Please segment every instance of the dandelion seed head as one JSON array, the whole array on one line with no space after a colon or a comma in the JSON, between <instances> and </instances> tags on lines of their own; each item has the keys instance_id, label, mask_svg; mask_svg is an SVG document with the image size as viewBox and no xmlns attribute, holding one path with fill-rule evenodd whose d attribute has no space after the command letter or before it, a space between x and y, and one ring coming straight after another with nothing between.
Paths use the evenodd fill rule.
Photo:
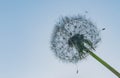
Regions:
<instances>
[{"instance_id":1,"label":"dandelion seed head","mask_svg":"<svg viewBox=\"0 0 120 78\"><path fill-rule=\"evenodd\" d=\"M76 35L83 35L85 39L87 39L91 41L93 45L94 48L96 48L98 43L101 41L101 40L98 29L97 29L96 25L93 24L90 20L85 17L81 15L78 15L76 16L69 17L65 16L67 17L62 17L55 25L54 31L52 35L51 44L51 48L53 51L56 57L57 57L63 61L66 62L76 63L84 58L88 55L88 52L82 51L84 52L80 52L82 53L78 52L75 47L73 47L74 45L69 41L73 39L70 38L72 38ZM92 49L86 45L91 51Z\"/></svg>"}]
</instances>

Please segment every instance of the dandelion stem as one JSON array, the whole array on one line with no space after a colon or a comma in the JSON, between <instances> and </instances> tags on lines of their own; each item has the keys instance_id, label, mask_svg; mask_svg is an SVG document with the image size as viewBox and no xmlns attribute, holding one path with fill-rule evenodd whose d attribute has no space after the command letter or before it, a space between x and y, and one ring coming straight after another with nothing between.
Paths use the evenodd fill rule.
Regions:
<instances>
[{"instance_id":1,"label":"dandelion stem","mask_svg":"<svg viewBox=\"0 0 120 78\"><path fill-rule=\"evenodd\" d=\"M116 70L103 60L95 54L93 52L89 51L89 54L102 64L106 67L117 76L120 78L120 73Z\"/></svg>"}]
</instances>

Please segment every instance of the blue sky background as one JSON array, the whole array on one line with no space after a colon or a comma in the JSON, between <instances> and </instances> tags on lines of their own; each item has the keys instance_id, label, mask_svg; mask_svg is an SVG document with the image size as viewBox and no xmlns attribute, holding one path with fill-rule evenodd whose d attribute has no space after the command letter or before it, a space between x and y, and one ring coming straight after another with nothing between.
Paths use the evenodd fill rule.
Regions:
<instances>
[{"instance_id":1,"label":"blue sky background","mask_svg":"<svg viewBox=\"0 0 120 78\"><path fill-rule=\"evenodd\" d=\"M91 19L100 29L104 27L107 29L101 33L102 41L97 49L95 53L107 62L117 70L120 72L120 19L120 1L118 0L0 0L0 78L118 78L102 65L93 58L89 56L76 65L67 63L63 63L54 56L52 51L50 49L50 44L51 34L53 30L54 26L54 25L58 20L60 16L72 15L81 14L85 14L85 11L88 11L87 17ZM79 74L76 74L77 67L77 65L79 70Z\"/></svg>"}]
</instances>

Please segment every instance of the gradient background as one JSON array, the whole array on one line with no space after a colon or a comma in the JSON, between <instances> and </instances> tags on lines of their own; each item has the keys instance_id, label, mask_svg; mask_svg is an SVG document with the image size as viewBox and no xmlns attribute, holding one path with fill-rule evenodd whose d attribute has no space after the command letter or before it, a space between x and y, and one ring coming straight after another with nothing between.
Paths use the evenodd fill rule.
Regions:
<instances>
[{"instance_id":1,"label":"gradient background","mask_svg":"<svg viewBox=\"0 0 120 78\"><path fill-rule=\"evenodd\" d=\"M85 59L76 65L74 64L67 63L63 63L54 56L53 53L50 49L50 44L51 34L53 30L54 26L54 25L58 20L60 16L72 15L81 14L85 14L85 10L89 12L85 15L89 18L101 29L105 27L106 29L107 30L101 32L102 41L97 49L95 53L107 62L117 70L120 72L120 1L118 0L0 0L0 78L118 78L106 68L89 55L86 59ZM77 67L79 70L79 74L76 74Z\"/></svg>"}]
</instances>

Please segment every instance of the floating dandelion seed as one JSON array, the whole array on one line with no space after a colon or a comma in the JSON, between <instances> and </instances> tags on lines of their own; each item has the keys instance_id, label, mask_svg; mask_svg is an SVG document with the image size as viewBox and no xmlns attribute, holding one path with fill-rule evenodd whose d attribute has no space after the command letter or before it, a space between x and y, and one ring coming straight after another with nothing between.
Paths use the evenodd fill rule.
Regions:
<instances>
[{"instance_id":1,"label":"floating dandelion seed","mask_svg":"<svg viewBox=\"0 0 120 78\"><path fill-rule=\"evenodd\" d=\"M79 16L67 17L67 16L60 19L58 23L55 26L55 27L52 38L51 43L51 47L56 56L57 57L63 61L66 62L76 63L83 59L89 54L92 56L102 64L110 70L116 75L119 77L120 77L120 73L118 72L108 64L92 52L93 51L95 50L98 44L101 40L100 36L100 32L97 28L96 25L95 25L88 19L84 16L78 15ZM101 29L104 30L105 30L105 28Z\"/></svg>"},{"instance_id":2,"label":"floating dandelion seed","mask_svg":"<svg viewBox=\"0 0 120 78\"><path fill-rule=\"evenodd\" d=\"M102 28L102 30L105 30L105 28Z\"/></svg>"}]
</instances>

